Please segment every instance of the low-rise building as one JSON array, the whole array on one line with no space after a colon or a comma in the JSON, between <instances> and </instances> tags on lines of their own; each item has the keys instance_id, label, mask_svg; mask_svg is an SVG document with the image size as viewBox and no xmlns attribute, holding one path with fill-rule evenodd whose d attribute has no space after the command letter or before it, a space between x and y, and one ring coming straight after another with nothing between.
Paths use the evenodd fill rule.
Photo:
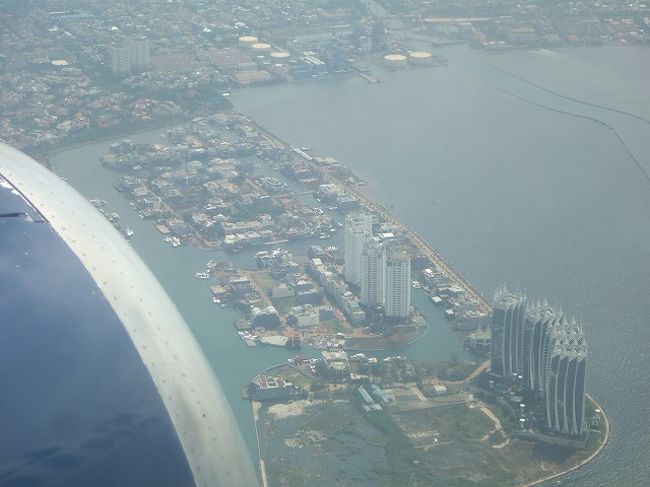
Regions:
<instances>
[{"instance_id":1,"label":"low-rise building","mask_svg":"<svg viewBox=\"0 0 650 487\"><path fill-rule=\"evenodd\" d=\"M268 329L278 328L280 325L280 320L276 309L272 306L268 306L263 308L253 307L251 311L251 324L255 327L262 327Z\"/></svg>"},{"instance_id":2,"label":"low-rise building","mask_svg":"<svg viewBox=\"0 0 650 487\"><path fill-rule=\"evenodd\" d=\"M261 375L249 384L249 392L252 400L264 402L269 401L280 401L298 398L305 397L305 391L301 388L281 378Z\"/></svg>"}]
</instances>

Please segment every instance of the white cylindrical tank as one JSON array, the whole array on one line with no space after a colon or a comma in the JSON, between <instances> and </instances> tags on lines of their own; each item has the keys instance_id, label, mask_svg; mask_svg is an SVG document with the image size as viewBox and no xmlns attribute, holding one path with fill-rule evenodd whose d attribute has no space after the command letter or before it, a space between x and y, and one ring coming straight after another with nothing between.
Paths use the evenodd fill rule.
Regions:
<instances>
[{"instance_id":1,"label":"white cylindrical tank","mask_svg":"<svg viewBox=\"0 0 650 487\"><path fill-rule=\"evenodd\" d=\"M251 44L251 48L255 54L266 54L270 53L271 49L271 45L266 43L256 43L252 45Z\"/></svg>"},{"instance_id":2,"label":"white cylindrical tank","mask_svg":"<svg viewBox=\"0 0 650 487\"><path fill-rule=\"evenodd\" d=\"M239 38L239 46L242 47L249 48L254 45L258 43L258 38L254 36L243 36Z\"/></svg>"},{"instance_id":3,"label":"white cylindrical tank","mask_svg":"<svg viewBox=\"0 0 650 487\"><path fill-rule=\"evenodd\" d=\"M399 54L389 54L384 56L383 61L386 66L396 68L401 67L405 67L407 64L407 59L405 55Z\"/></svg>"},{"instance_id":4,"label":"white cylindrical tank","mask_svg":"<svg viewBox=\"0 0 650 487\"><path fill-rule=\"evenodd\" d=\"M277 62L287 62L290 57L290 53L288 52L279 51L275 51L270 53L270 55L273 60Z\"/></svg>"},{"instance_id":5,"label":"white cylindrical tank","mask_svg":"<svg viewBox=\"0 0 650 487\"><path fill-rule=\"evenodd\" d=\"M422 51L416 51L409 54L409 62L416 65L421 65L430 63L432 60L432 55L430 52Z\"/></svg>"}]
</instances>

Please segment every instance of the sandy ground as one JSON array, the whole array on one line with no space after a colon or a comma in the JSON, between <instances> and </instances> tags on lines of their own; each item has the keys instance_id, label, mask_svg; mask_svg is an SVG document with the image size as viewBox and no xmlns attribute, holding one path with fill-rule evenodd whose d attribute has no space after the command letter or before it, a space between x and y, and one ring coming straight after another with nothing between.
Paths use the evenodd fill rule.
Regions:
<instances>
[{"instance_id":1,"label":"sandy ground","mask_svg":"<svg viewBox=\"0 0 650 487\"><path fill-rule=\"evenodd\" d=\"M283 419L302 415L306 413L308 409L314 406L329 403L332 401L314 400L316 401L302 400L298 400L287 404L279 403L269 407L268 412L276 419ZM336 400L332 402L348 402L344 400Z\"/></svg>"}]
</instances>

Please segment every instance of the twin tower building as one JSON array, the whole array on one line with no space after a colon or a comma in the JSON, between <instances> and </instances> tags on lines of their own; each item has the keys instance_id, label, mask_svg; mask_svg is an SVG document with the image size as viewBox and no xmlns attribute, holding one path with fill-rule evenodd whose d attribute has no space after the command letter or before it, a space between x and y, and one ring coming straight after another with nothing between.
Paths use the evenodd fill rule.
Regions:
<instances>
[{"instance_id":1,"label":"twin tower building","mask_svg":"<svg viewBox=\"0 0 650 487\"><path fill-rule=\"evenodd\" d=\"M371 307L382 306L386 318L403 320L409 317L411 296L411 264L409 252L402 246L394 242L393 234L374 234L372 215L364 213L347 215L345 226L345 268L344 275L347 282L360 288L360 299L362 304Z\"/></svg>"},{"instance_id":2,"label":"twin tower building","mask_svg":"<svg viewBox=\"0 0 650 487\"><path fill-rule=\"evenodd\" d=\"M568 319L559 311L544 303L529 303L524 295L514 293L504 288L497 291L493 305L491 367L493 373L521 384L541 399L545 405L547 429L558 433L577 436L584 432L586 363L587 346L583 330L574 319Z\"/></svg>"}]
</instances>

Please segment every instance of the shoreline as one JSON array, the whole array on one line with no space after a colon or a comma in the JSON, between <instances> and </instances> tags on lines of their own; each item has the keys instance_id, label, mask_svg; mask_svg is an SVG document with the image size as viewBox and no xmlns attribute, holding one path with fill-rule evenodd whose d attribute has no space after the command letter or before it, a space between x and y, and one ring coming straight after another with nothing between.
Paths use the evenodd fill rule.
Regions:
<instances>
[{"instance_id":1,"label":"shoreline","mask_svg":"<svg viewBox=\"0 0 650 487\"><path fill-rule=\"evenodd\" d=\"M602 407L590 394L586 394L586 398L592 402L597 409L600 409L604 422L605 429L604 436L601 443L595 451L593 452L586 458L575 465L562 472L556 473L540 479L522 485L519 487L532 487L563 476L579 469L590 463L600 455L608 443L610 434L610 427L609 420L605 411Z\"/></svg>"},{"instance_id":2,"label":"shoreline","mask_svg":"<svg viewBox=\"0 0 650 487\"><path fill-rule=\"evenodd\" d=\"M323 179L340 185L360 200L365 208L380 215L403 230L411 242L454 280L474 299L480 304L482 310L491 312L491 307L486 299L436 250L409 226L390 213L387 209L372 200L358 189L347 184L343 181L326 172L322 172ZM601 443L596 450L583 460L562 472L555 473L543 478L521 485L521 487L532 487L563 476L577 470L590 463L601 454L608 442L610 433L610 427L608 418L603 408L587 393L587 398L601 411L605 427L604 436ZM47 167L51 166L48 159L68 151L120 137L120 135L113 134L94 140L72 145L47 153ZM421 336L412 341L402 344L396 344L386 348L372 349L345 349L352 351L382 352L393 348L410 346L424 338L429 330L429 323ZM248 120L266 136L281 143L290 150L293 146L277 137L262 125L246 116ZM134 134L155 130L162 127L170 127L185 123L192 118L181 121L160 123L132 132ZM270 366L257 376L285 364L283 363ZM260 454L260 467L264 468L263 460ZM255 419L255 429L257 435L257 423ZM231 112L241 113L234 110L227 110Z\"/></svg>"},{"instance_id":3,"label":"shoreline","mask_svg":"<svg viewBox=\"0 0 650 487\"><path fill-rule=\"evenodd\" d=\"M367 210L375 213L400 228L415 247L446 273L457 285L461 286L470 297L476 301L481 311L487 314L491 314L491 306L484 296L471 285L452 265L449 261L408 225L397 218L381 205L373 201L359 190L325 171L318 169L324 181L340 185L353 196L359 199ZM278 137L262 124L244 115L253 124L268 138L284 145L288 150L292 150L294 146L286 141Z\"/></svg>"},{"instance_id":4,"label":"shoreline","mask_svg":"<svg viewBox=\"0 0 650 487\"><path fill-rule=\"evenodd\" d=\"M396 344L383 348L361 348L343 347L343 350L347 351L360 352L381 352L388 351L395 348L402 347L410 346L418 342L424 338L428 334L430 327L429 323L426 323L426 327L424 333L415 339L409 342L405 343Z\"/></svg>"},{"instance_id":5,"label":"shoreline","mask_svg":"<svg viewBox=\"0 0 650 487\"><path fill-rule=\"evenodd\" d=\"M55 157L69 151L96 144L123 137L128 137L160 128L182 124L189 122L197 116L191 117L177 117L173 120L169 120L153 123L146 127L140 127L134 130L123 129L114 131L113 133L82 142L74 142L63 145L54 149L41 151L35 151L33 157L38 161L42 161L48 169L51 169L50 160Z\"/></svg>"},{"instance_id":6,"label":"shoreline","mask_svg":"<svg viewBox=\"0 0 650 487\"><path fill-rule=\"evenodd\" d=\"M76 256L118 320L147 370L174 427L192 473L202 484L213 485L215 480L226 478L249 482L255 474L252 463L244 454L247 450L231 409L213 369L201 349L196 337L158 279L131 246L99 212L74 188L36 161L16 149L0 144L0 171L19 192L30 195L32 204L50 223L51 228ZM128 287L124 285L124 275L135 276ZM213 435L212 430L220 432L218 442ZM153 308L147 303L157 303Z\"/></svg>"},{"instance_id":7,"label":"shoreline","mask_svg":"<svg viewBox=\"0 0 650 487\"><path fill-rule=\"evenodd\" d=\"M586 398L593 403L596 409L600 409L603 420L605 429L602 441L596 450L592 452L589 456L564 471L552 474L548 476L523 484L517 484L521 487L534 487L564 476L581 468L589 464L601 454L608 442L610 434L610 426L608 417L601 405L590 395L586 393ZM261 450L259 442L258 421L259 418L258 413L261 403L255 401L251 401L253 411L254 427L258 443L259 465L261 475L264 487L268 486L268 482L264 460L261 454ZM448 382L443 381L440 383L453 384L460 384L467 383L473 380L475 376L489 366L489 360L482 363L466 378L460 381ZM286 365L286 363L281 363L270 366L256 375L253 380L257 379L260 375L265 374Z\"/></svg>"}]
</instances>

